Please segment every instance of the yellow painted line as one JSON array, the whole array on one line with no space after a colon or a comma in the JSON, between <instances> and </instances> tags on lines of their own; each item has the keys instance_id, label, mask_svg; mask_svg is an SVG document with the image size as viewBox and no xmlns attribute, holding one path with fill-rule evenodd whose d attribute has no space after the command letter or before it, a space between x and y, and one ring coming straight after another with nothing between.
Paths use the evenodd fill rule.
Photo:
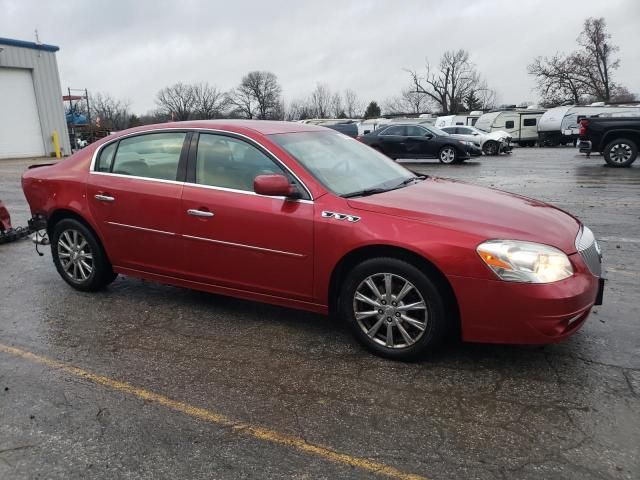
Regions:
<instances>
[{"instance_id":1,"label":"yellow painted line","mask_svg":"<svg viewBox=\"0 0 640 480\"><path fill-rule=\"evenodd\" d=\"M363 458L336 451L328 447L310 443L300 438L258 426L234 420L224 415L202 408L190 405L133 385L88 371L68 364L0 343L0 351L51 368L60 370L68 374L83 378L89 381L136 397L144 400L151 401L187 415L214 424L230 428L236 432L269 442L284 445L299 451L316 456L338 463L351 466L368 472L402 480L428 480L426 477L401 471L393 467Z\"/></svg>"}]
</instances>

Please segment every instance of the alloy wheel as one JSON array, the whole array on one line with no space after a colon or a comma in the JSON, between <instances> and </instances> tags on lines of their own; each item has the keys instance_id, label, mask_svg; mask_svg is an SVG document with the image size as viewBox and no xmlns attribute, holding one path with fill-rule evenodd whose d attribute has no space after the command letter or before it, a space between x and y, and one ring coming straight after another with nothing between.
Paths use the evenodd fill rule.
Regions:
<instances>
[{"instance_id":1,"label":"alloy wheel","mask_svg":"<svg viewBox=\"0 0 640 480\"><path fill-rule=\"evenodd\" d=\"M364 333L373 341L388 348L397 349L407 348L416 343L426 333L429 316L427 305L420 292L410 281L399 275L388 273L379 273L370 276L361 282L355 292L353 300L353 310L356 321Z\"/></svg>"},{"instance_id":2,"label":"alloy wheel","mask_svg":"<svg viewBox=\"0 0 640 480\"><path fill-rule=\"evenodd\" d=\"M450 147L446 147L441 150L440 155L440 159L443 163L447 164L452 163L455 159L456 154L455 153L454 149Z\"/></svg>"},{"instance_id":3,"label":"alloy wheel","mask_svg":"<svg viewBox=\"0 0 640 480\"><path fill-rule=\"evenodd\" d=\"M64 273L73 281L79 283L85 282L92 276L94 269L93 254L87 241L80 231L73 229L67 229L60 234L57 244L57 254Z\"/></svg>"},{"instance_id":4,"label":"alloy wheel","mask_svg":"<svg viewBox=\"0 0 640 480\"><path fill-rule=\"evenodd\" d=\"M610 158L616 163L625 163L631 158L632 154L632 150L631 146L625 143L615 144L611 149L610 154Z\"/></svg>"}]
</instances>

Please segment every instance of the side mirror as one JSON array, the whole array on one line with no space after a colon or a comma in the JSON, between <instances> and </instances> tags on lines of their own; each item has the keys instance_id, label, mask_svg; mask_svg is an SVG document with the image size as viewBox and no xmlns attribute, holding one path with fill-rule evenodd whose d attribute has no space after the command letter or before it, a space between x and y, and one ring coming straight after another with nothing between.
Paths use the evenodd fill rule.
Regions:
<instances>
[{"instance_id":1,"label":"side mirror","mask_svg":"<svg viewBox=\"0 0 640 480\"><path fill-rule=\"evenodd\" d=\"M426 133L425 136L427 139L431 139L433 138L433 134L429 133Z\"/></svg>"},{"instance_id":2,"label":"side mirror","mask_svg":"<svg viewBox=\"0 0 640 480\"><path fill-rule=\"evenodd\" d=\"M300 193L296 187L290 183L286 176L278 174L273 174L269 175L259 175L254 180L254 192L261 195L270 196L283 196L289 198L300 198Z\"/></svg>"}]
</instances>

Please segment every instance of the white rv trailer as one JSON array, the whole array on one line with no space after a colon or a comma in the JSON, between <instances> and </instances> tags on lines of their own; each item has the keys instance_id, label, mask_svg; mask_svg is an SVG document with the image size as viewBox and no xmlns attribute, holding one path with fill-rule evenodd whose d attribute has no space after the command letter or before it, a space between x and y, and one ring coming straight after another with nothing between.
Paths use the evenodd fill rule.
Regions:
<instances>
[{"instance_id":1,"label":"white rv trailer","mask_svg":"<svg viewBox=\"0 0 640 480\"><path fill-rule=\"evenodd\" d=\"M462 126L474 126L477 120L483 113L482 111L473 111L467 114L451 115L441 116L437 117L436 121L434 126L438 128L461 125Z\"/></svg>"},{"instance_id":2,"label":"white rv trailer","mask_svg":"<svg viewBox=\"0 0 640 480\"><path fill-rule=\"evenodd\" d=\"M545 110L521 109L514 109L512 110L501 110L486 113L479 117L475 124L475 127L486 132L501 131L507 132L512 138L512 142L524 146L534 146L538 139L537 125Z\"/></svg>"},{"instance_id":3,"label":"white rv trailer","mask_svg":"<svg viewBox=\"0 0 640 480\"><path fill-rule=\"evenodd\" d=\"M539 122L538 129L539 142L541 145L552 146L563 145L576 142L579 134L580 120L585 117L597 115L608 116L640 116L640 106L615 106L600 104L594 104L585 106L561 106L550 109L543 114Z\"/></svg>"}]
</instances>

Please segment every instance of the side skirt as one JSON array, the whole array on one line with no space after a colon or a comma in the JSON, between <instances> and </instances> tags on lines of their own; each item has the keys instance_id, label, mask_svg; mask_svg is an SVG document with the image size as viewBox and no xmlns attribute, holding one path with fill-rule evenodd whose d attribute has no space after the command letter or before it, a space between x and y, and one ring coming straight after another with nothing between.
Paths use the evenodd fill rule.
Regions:
<instances>
[{"instance_id":1,"label":"side skirt","mask_svg":"<svg viewBox=\"0 0 640 480\"><path fill-rule=\"evenodd\" d=\"M118 273L129 276L181 287L248 300L271 304L296 309L327 315L329 311L328 306L314 303L253 292L183 279L127 268L113 266L113 270Z\"/></svg>"}]
</instances>

